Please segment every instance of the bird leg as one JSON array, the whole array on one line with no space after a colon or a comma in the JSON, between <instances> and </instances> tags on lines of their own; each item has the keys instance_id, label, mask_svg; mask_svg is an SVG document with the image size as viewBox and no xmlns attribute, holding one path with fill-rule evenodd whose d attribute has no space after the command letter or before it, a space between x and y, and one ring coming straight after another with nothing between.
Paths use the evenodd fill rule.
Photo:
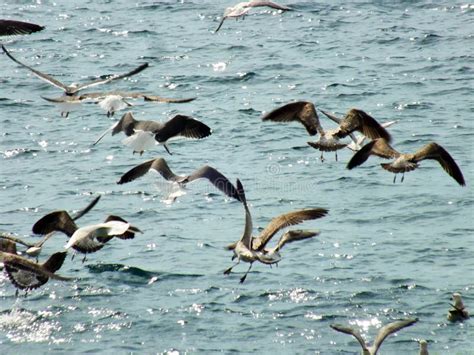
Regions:
<instances>
[{"instance_id":1,"label":"bird leg","mask_svg":"<svg viewBox=\"0 0 474 355\"><path fill-rule=\"evenodd\" d=\"M15 298L18 298L19 294L19 290L17 289L16 288L15 294Z\"/></svg>"},{"instance_id":2,"label":"bird leg","mask_svg":"<svg viewBox=\"0 0 474 355\"><path fill-rule=\"evenodd\" d=\"M164 147L169 154L172 155L172 154L168 148L166 144L163 144Z\"/></svg>"},{"instance_id":3,"label":"bird leg","mask_svg":"<svg viewBox=\"0 0 474 355\"><path fill-rule=\"evenodd\" d=\"M82 262L83 263L86 261L87 255L88 254L86 254L83 259Z\"/></svg>"},{"instance_id":4,"label":"bird leg","mask_svg":"<svg viewBox=\"0 0 474 355\"><path fill-rule=\"evenodd\" d=\"M72 254L71 261L75 259L74 258L76 254L76 252L75 252Z\"/></svg>"},{"instance_id":5,"label":"bird leg","mask_svg":"<svg viewBox=\"0 0 474 355\"><path fill-rule=\"evenodd\" d=\"M240 282L241 283L243 283L245 280L248 274L252 267L253 263L250 263L250 265L248 269L245 274L241 277Z\"/></svg>"},{"instance_id":6,"label":"bird leg","mask_svg":"<svg viewBox=\"0 0 474 355\"><path fill-rule=\"evenodd\" d=\"M320 158L321 162L324 162L324 158L323 154L325 153L321 152L321 157Z\"/></svg>"},{"instance_id":7,"label":"bird leg","mask_svg":"<svg viewBox=\"0 0 474 355\"><path fill-rule=\"evenodd\" d=\"M401 181L402 183L404 181L404 177L405 173L403 171Z\"/></svg>"},{"instance_id":8,"label":"bird leg","mask_svg":"<svg viewBox=\"0 0 474 355\"><path fill-rule=\"evenodd\" d=\"M337 151L335 151L335 160L338 161L338 158Z\"/></svg>"},{"instance_id":9,"label":"bird leg","mask_svg":"<svg viewBox=\"0 0 474 355\"><path fill-rule=\"evenodd\" d=\"M397 182L396 181L396 173L394 176L393 183Z\"/></svg>"},{"instance_id":10,"label":"bird leg","mask_svg":"<svg viewBox=\"0 0 474 355\"><path fill-rule=\"evenodd\" d=\"M232 269L241 262L240 261L239 258L236 263L224 271L224 275L226 275L230 274Z\"/></svg>"}]
</instances>

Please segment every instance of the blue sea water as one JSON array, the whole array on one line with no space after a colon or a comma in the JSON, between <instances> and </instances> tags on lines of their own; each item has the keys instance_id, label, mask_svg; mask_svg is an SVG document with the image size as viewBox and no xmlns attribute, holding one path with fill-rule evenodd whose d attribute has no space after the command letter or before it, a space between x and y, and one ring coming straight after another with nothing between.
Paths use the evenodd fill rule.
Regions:
<instances>
[{"instance_id":1,"label":"blue sea water","mask_svg":"<svg viewBox=\"0 0 474 355\"><path fill-rule=\"evenodd\" d=\"M235 1L3 1L0 5L0 17L30 21L47 26L44 31L5 44L17 59L68 83L86 81L104 74L125 72L146 61L151 67L134 77L89 90L135 90L172 98L197 97L195 101L181 105L132 101L136 119L165 120L179 113L193 116L211 126L214 134L204 140L171 142L172 157L160 145L139 157L121 144L122 136L107 136L95 147L93 141L123 113L110 120L96 104L86 104L63 119L57 108L40 97L59 97L61 91L43 82L1 53L0 90L0 229L31 241L39 240L30 233L33 223L45 214L56 209L79 210L100 193L101 202L77 224L99 223L110 213L121 216L144 231L133 240L114 240L82 264L80 257L68 257L59 274L78 278L73 282L52 281L25 297L15 298L15 289L4 275L0 275L0 353L5 354L58 352L149 353L178 354L194 353L319 354L356 353L361 349L355 339L330 329L332 323L352 324L370 341L383 324L399 318L418 317L418 323L385 340L381 354L417 354L419 338L428 340L430 354L474 354L473 320L451 324L445 320L452 292L461 292L467 308L474 312L474 202L473 51L474 5L453 1L286 1L295 11L283 13L257 8L243 20L227 20L218 34L213 33L225 8ZM310 100L318 107L342 116L352 107L363 109L380 121L398 120L390 129L395 149L409 153L434 140L450 152L463 171L468 186L462 188L433 161L423 161L419 169L406 174L404 182L392 183L393 175L380 168L378 157L351 171L344 168L352 153L348 150L325 154L325 161L305 142L313 140L300 125L261 122L261 114L292 100ZM124 186L115 183L123 173L141 162L163 156L176 173L185 174L204 164L213 165L231 179L240 178L245 187L257 234L274 216L301 208L320 207L329 209L329 216L297 226L322 232L316 239L287 245L278 268L255 264L244 285L238 282L248 265L239 265L229 277L222 272L232 264L231 253L223 248L243 235L244 211L240 203L228 199L202 181L193 182L173 204L166 200L169 190L175 188L153 173ZM59 233L46 244L40 260L63 248L67 239ZM321 117L323 127L334 127L333 123Z\"/></svg>"}]
</instances>

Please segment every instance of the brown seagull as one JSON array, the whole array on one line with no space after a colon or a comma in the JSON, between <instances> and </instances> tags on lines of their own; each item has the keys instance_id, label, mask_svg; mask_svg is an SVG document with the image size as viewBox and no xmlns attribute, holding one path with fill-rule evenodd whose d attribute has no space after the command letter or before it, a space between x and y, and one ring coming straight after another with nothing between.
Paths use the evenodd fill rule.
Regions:
<instances>
[{"instance_id":1,"label":"brown seagull","mask_svg":"<svg viewBox=\"0 0 474 355\"><path fill-rule=\"evenodd\" d=\"M180 136L188 138L199 139L204 138L212 134L212 130L207 125L191 117L182 115L176 115L168 121L164 123L153 121L142 121L136 120L130 111L122 116L119 122L115 124L103 133L92 145L96 145L109 131L112 131L112 136L123 131L127 137L121 142L133 149L133 152L143 154L144 151L153 147L157 144L162 144L168 153L171 154L166 144L169 139Z\"/></svg>"},{"instance_id":2,"label":"brown seagull","mask_svg":"<svg viewBox=\"0 0 474 355\"><path fill-rule=\"evenodd\" d=\"M284 105L264 115L261 120L265 121L288 122L293 121L300 122L306 129L310 135L320 134L320 139L316 142L307 142L310 146L321 151L321 161L324 161L323 152L328 151L335 151L337 161L337 151L344 148L348 145L340 142L339 139L350 135L353 141L356 142L356 138L351 134L356 130L361 132L368 137L372 139L382 137L390 139L388 132L374 119L363 111L355 109L350 110L344 119L340 120L339 126L335 129L325 131L320 123L314 103L306 101L299 101Z\"/></svg>"},{"instance_id":3,"label":"brown seagull","mask_svg":"<svg viewBox=\"0 0 474 355\"><path fill-rule=\"evenodd\" d=\"M217 188L229 197L236 199L240 201L239 195L234 185L221 173L213 167L206 165L203 166L186 176L182 176L174 174L169 167L165 159L161 158L156 158L143 163L136 166L124 174L116 184L122 184L130 182L144 175L151 170L158 172L162 177L169 181L175 182L181 185L184 185L193 181L203 178L207 179L211 183Z\"/></svg>"},{"instance_id":4,"label":"brown seagull","mask_svg":"<svg viewBox=\"0 0 474 355\"><path fill-rule=\"evenodd\" d=\"M13 20L0 19L0 36L9 36L29 34L43 30L45 27L32 23L25 22Z\"/></svg>"},{"instance_id":5,"label":"brown seagull","mask_svg":"<svg viewBox=\"0 0 474 355\"><path fill-rule=\"evenodd\" d=\"M373 346L369 347L359 332L354 328L338 324L331 324L330 327L336 331L351 335L355 337L361 346L363 355L376 355L380 347L385 339L390 335L404 328L412 325L418 321L416 317L411 319L399 320L388 324L382 327L379 331L375 339Z\"/></svg>"},{"instance_id":6,"label":"brown seagull","mask_svg":"<svg viewBox=\"0 0 474 355\"><path fill-rule=\"evenodd\" d=\"M239 179L237 182L237 190L245 210L245 226L243 236L236 242L228 245L226 249L233 251L234 255L232 259L237 258L237 262L233 265L224 271L225 275L230 274L231 270L242 261L250 263L249 267L245 274L241 277L240 282L243 283L251 269L252 265L256 261L269 265L276 264L281 260L281 256L279 252L286 243L310 238L320 234L317 232L298 230L290 231L284 234L280 239L275 247L270 249L265 248L267 244L278 231L286 227L298 224L307 220L311 220L323 217L328 213L328 210L320 208L307 209L295 211L274 218L266 228L255 238L252 236L253 228L252 218L247 204L243 187Z\"/></svg>"},{"instance_id":7,"label":"brown seagull","mask_svg":"<svg viewBox=\"0 0 474 355\"><path fill-rule=\"evenodd\" d=\"M66 256L66 252L59 252L52 255L45 263L41 264L36 263L30 260L18 255L10 253L0 252L0 258L3 258L4 269L13 285L18 289L21 289L27 291L38 288L46 283L50 278L56 280L65 281L72 280L72 278L64 277L54 273L61 268Z\"/></svg>"},{"instance_id":8,"label":"brown seagull","mask_svg":"<svg viewBox=\"0 0 474 355\"><path fill-rule=\"evenodd\" d=\"M390 146L388 142L384 139L375 139L362 147L351 159L347 165L347 169L352 169L364 163L372 154L387 159L394 158L395 160L390 163L385 163L381 164L382 168L395 174L393 182L395 183L396 179L396 174L401 173L403 174L401 180L403 182L405 173L414 170L419 167L419 162L426 159L430 159L437 160L445 171L462 186L466 184L462 172L450 154L441 146L433 142L427 144L413 154L400 153Z\"/></svg>"}]
</instances>

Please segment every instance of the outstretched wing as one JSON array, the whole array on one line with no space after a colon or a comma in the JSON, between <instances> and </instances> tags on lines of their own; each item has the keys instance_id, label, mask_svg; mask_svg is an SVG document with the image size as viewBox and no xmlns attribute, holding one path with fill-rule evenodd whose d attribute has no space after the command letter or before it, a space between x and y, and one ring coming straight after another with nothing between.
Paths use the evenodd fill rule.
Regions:
<instances>
[{"instance_id":1,"label":"outstretched wing","mask_svg":"<svg viewBox=\"0 0 474 355\"><path fill-rule=\"evenodd\" d=\"M182 183L187 183L202 178L209 180L213 185L229 197L233 198L240 201L239 193L236 188L224 175L214 168L210 166L206 165L198 169L188 176L178 181Z\"/></svg>"},{"instance_id":2,"label":"outstretched wing","mask_svg":"<svg viewBox=\"0 0 474 355\"><path fill-rule=\"evenodd\" d=\"M355 153L347 165L347 169L351 170L352 169L364 163L371 155L375 155L386 159L400 157L400 153L390 146L385 139L376 139L363 146L360 150Z\"/></svg>"},{"instance_id":3,"label":"outstretched wing","mask_svg":"<svg viewBox=\"0 0 474 355\"><path fill-rule=\"evenodd\" d=\"M25 22L13 20L0 20L0 36L11 36L18 35L29 34L43 30L45 27L32 23Z\"/></svg>"},{"instance_id":4,"label":"outstretched wing","mask_svg":"<svg viewBox=\"0 0 474 355\"><path fill-rule=\"evenodd\" d=\"M280 230L286 227L298 224L304 222L302 221L317 219L325 216L328 212L328 210L321 208L314 208L308 209L299 210L287 213L274 218L271 221L258 237L253 240L253 250L262 250L273 236Z\"/></svg>"},{"instance_id":5,"label":"outstretched wing","mask_svg":"<svg viewBox=\"0 0 474 355\"><path fill-rule=\"evenodd\" d=\"M182 177L174 174L169 167L165 159L161 158L157 158L143 163L136 166L124 174L116 184L122 184L130 182L144 175L151 169L157 171L161 176L167 180L178 181L184 177Z\"/></svg>"},{"instance_id":6,"label":"outstretched wing","mask_svg":"<svg viewBox=\"0 0 474 355\"><path fill-rule=\"evenodd\" d=\"M144 99L144 101L162 102L169 103L185 103L190 102L196 99L196 97L190 98L178 99L170 98L166 98L155 95L151 95L143 94L142 96Z\"/></svg>"},{"instance_id":7,"label":"outstretched wing","mask_svg":"<svg viewBox=\"0 0 474 355\"><path fill-rule=\"evenodd\" d=\"M245 6L250 7L260 7L264 6L273 8L278 10L287 11L291 11L292 9L288 7L281 5L271 1L251 1Z\"/></svg>"},{"instance_id":8,"label":"outstretched wing","mask_svg":"<svg viewBox=\"0 0 474 355\"><path fill-rule=\"evenodd\" d=\"M356 330L350 327L344 326L340 324L331 324L330 327L336 331L351 335L355 337L361 346L364 352L366 351L368 352L367 346L365 341L362 337L360 333Z\"/></svg>"},{"instance_id":9,"label":"outstretched wing","mask_svg":"<svg viewBox=\"0 0 474 355\"><path fill-rule=\"evenodd\" d=\"M290 243L296 241L303 240L311 238L320 234L320 233L316 231L306 230L290 230L283 234L280 238L275 248L275 252L277 252L281 249L282 249L285 244Z\"/></svg>"},{"instance_id":10,"label":"outstretched wing","mask_svg":"<svg viewBox=\"0 0 474 355\"><path fill-rule=\"evenodd\" d=\"M355 109L351 109L347 114L340 124L339 130L336 135L340 138L342 138L348 135L356 130L360 132L367 137L371 139L383 138L390 143L391 137L389 133L372 117L365 112L361 110Z\"/></svg>"},{"instance_id":11,"label":"outstretched wing","mask_svg":"<svg viewBox=\"0 0 474 355\"><path fill-rule=\"evenodd\" d=\"M84 89L103 84L109 83L109 82L132 76L139 73L148 67L149 65L148 63L144 63L131 71L123 74L105 76L107 77L99 79L90 82L78 85L75 89L69 92L74 93Z\"/></svg>"},{"instance_id":12,"label":"outstretched wing","mask_svg":"<svg viewBox=\"0 0 474 355\"><path fill-rule=\"evenodd\" d=\"M68 213L63 210L59 211L51 212L43 217L35 223L32 229L33 233L42 235L50 233L54 231L60 231L71 237L78 228Z\"/></svg>"},{"instance_id":13,"label":"outstretched wing","mask_svg":"<svg viewBox=\"0 0 474 355\"><path fill-rule=\"evenodd\" d=\"M67 92L69 88L67 86L51 76L43 73L21 62L12 56L2 44L2 48L8 57L16 63L26 68L32 72L35 75L42 80Z\"/></svg>"},{"instance_id":14,"label":"outstretched wing","mask_svg":"<svg viewBox=\"0 0 474 355\"><path fill-rule=\"evenodd\" d=\"M465 181L462 173L459 167L454 160L450 154L441 146L433 142L426 145L416 152L413 159L416 162L427 159L432 159L437 160L445 171L458 182L461 186L465 186Z\"/></svg>"},{"instance_id":15,"label":"outstretched wing","mask_svg":"<svg viewBox=\"0 0 474 355\"><path fill-rule=\"evenodd\" d=\"M191 117L182 115L176 115L164 124L155 134L155 138L159 143L165 142L169 139L176 136L183 136L187 138L200 139L209 136L212 132L210 128L205 124Z\"/></svg>"},{"instance_id":16,"label":"outstretched wing","mask_svg":"<svg viewBox=\"0 0 474 355\"><path fill-rule=\"evenodd\" d=\"M320 124L318 116L313 103L305 101L300 101L287 104L277 108L261 117L263 121L288 122L296 121L302 124L310 135L316 135L317 133L324 134L324 132Z\"/></svg>"},{"instance_id":17,"label":"outstretched wing","mask_svg":"<svg viewBox=\"0 0 474 355\"><path fill-rule=\"evenodd\" d=\"M396 321L388 324L382 327L379 331L374 341L373 348L373 353L376 354L382 343L388 336L404 328L412 325L418 321L417 317L412 319L409 319Z\"/></svg>"}]
</instances>

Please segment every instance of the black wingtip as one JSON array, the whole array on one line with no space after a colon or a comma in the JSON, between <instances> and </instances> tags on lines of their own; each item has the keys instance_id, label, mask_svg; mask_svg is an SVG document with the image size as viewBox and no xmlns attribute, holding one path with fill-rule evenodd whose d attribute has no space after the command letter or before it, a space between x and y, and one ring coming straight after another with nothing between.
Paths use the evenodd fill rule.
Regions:
<instances>
[{"instance_id":1,"label":"black wingtip","mask_svg":"<svg viewBox=\"0 0 474 355\"><path fill-rule=\"evenodd\" d=\"M356 167L364 163L368 158L372 149L372 148L376 142L377 141L373 140L362 147L359 151L355 153L348 163L346 167L349 171Z\"/></svg>"}]
</instances>

